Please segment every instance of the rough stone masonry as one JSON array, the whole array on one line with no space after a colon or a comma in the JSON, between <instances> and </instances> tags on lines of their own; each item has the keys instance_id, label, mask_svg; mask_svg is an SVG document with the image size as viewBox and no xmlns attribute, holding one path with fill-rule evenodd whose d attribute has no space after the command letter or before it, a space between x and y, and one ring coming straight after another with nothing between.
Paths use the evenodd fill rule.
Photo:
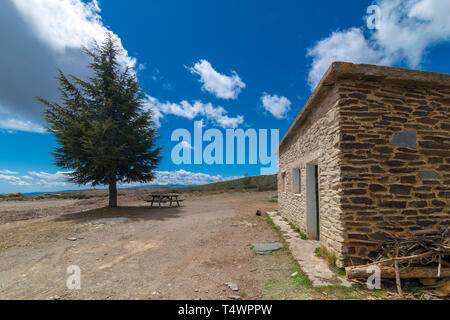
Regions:
<instances>
[{"instance_id":1,"label":"rough stone masonry","mask_svg":"<svg viewBox=\"0 0 450 320\"><path fill-rule=\"evenodd\" d=\"M379 244L388 234L407 235L409 231L439 227L448 227L450 223L450 75L412 70L337 62L333 63L283 139L278 149L279 161L279 211L282 216L299 227L302 232L310 236L319 238L322 245L335 255L337 266L344 266L364 263L376 255ZM310 171L317 165L317 194L314 193L314 174Z\"/></svg>"}]
</instances>

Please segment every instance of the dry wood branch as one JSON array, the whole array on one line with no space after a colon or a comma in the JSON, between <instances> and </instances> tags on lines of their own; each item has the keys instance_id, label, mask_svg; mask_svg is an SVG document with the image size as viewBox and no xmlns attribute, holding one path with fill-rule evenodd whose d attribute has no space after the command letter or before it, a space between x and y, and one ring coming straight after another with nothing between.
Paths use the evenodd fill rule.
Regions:
<instances>
[{"instance_id":1,"label":"dry wood branch","mask_svg":"<svg viewBox=\"0 0 450 320\"><path fill-rule=\"evenodd\" d=\"M347 274L350 279L358 279L366 278L371 275L364 271L368 266L375 265L379 266L382 270L382 277L396 279L399 294L401 291L401 283L400 279L411 278L427 279L432 278L442 278L450 276L450 268L444 268L450 266L450 228L446 228L441 230L433 229L414 231L397 236L388 233L385 241L379 242L379 251L377 255L377 259L371 263L363 266L347 267Z\"/></svg>"},{"instance_id":2,"label":"dry wood branch","mask_svg":"<svg viewBox=\"0 0 450 320\"><path fill-rule=\"evenodd\" d=\"M399 269L399 273L400 279L437 279L438 271L436 267L411 267L407 268ZM369 272L367 266L359 266L355 267L350 267L346 268L346 271L348 279L366 279L374 274L373 272ZM381 279L396 279L396 275L395 268L386 266L380 266L381 274ZM450 268L441 268L441 278L446 278L450 277Z\"/></svg>"},{"instance_id":3,"label":"dry wood branch","mask_svg":"<svg viewBox=\"0 0 450 320\"><path fill-rule=\"evenodd\" d=\"M395 268L396 282L397 287L397 291L399 295L403 295L401 284L401 281L399 269L399 264L398 260L395 260L394 264ZM396 259L398 258L399 250L399 246L397 243L396 250Z\"/></svg>"}]
</instances>

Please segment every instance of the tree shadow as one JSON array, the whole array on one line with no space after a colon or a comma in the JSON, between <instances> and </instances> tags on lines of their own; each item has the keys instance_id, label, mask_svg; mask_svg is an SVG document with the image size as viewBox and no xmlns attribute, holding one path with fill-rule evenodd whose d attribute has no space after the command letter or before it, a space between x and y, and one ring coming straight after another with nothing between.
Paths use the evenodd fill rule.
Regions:
<instances>
[{"instance_id":1,"label":"tree shadow","mask_svg":"<svg viewBox=\"0 0 450 320\"><path fill-rule=\"evenodd\" d=\"M61 215L54 219L55 222L63 222L72 221L76 223L87 223L94 220L104 219L125 218L132 220L157 220L161 221L179 217L184 212L183 207L161 207L163 208L144 206L136 206L132 207L125 207L111 208L107 207L95 209L87 211L78 212Z\"/></svg>"}]
</instances>

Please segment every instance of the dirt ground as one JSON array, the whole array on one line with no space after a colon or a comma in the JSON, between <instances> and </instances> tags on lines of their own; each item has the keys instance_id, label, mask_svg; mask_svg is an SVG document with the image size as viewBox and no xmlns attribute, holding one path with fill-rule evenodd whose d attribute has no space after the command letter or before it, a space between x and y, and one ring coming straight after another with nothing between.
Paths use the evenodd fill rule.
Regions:
<instances>
[{"instance_id":1,"label":"dirt ground","mask_svg":"<svg viewBox=\"0 0 450 320\"><path fill-rule=\"evenodd\" d=\"M150 208L142 199L143 190L123 192L119 198L120 209L105 209L106 201L104 194L92 199L76 200L51 200L0 202L0 215L3 222L0 226L0 299L48 299L52 297L63 299L228 299L232 296L239 296L243 299L371 299L386 298L378 293L368 293L362 290L338 288L315 289L311 287L287 249L283 249L270 255L258 256L251 251L253 243L280 241L280 236L268 221L264 212L276 209L275 192L253 192L185 194L182 208ZM66 283L68 277L67 268L73 264L81 268L81 290L68 290ZM235 283L240 290L233 291L225 285L226 281ZM263 212L261 218L256 215L257 209Z\"/></svg>"},{"instance_id":2,"label":"dirt ground","mask_svg":"<svg viewBox=\"0 0 450 320\"><path fill-rule=\"evenodd\" d=\"M271 210L277 205L268 201L275 193L244 193L197 196L187 196L182 208L149 208L145 202L122 200L118 209L100 209L92 210L92 206L104 206L103 200L52 200L0 203L0 211L3 216L11 215L11 211L28 220L8 222L0 225L0 299L47 299L52 296L58 296L64 299L226 299L231 295L238 295L248 299L262 299L262 280L258 272L258 260L251 250L252 244L259 241L273 241L278 239L277 235L265 222L263 217L256 217L256 210ZM67 275L66 270L71 264L81 267L81 290L68 290L66 286ZM128 218L129 221L118 223L91 223L99 218ZM232 292L224 282L233 282L239 286L239 292ZM68 238L77 238L69 242ZM34 209L38 214L31 214Z\"/></svg>"}]
</instances>

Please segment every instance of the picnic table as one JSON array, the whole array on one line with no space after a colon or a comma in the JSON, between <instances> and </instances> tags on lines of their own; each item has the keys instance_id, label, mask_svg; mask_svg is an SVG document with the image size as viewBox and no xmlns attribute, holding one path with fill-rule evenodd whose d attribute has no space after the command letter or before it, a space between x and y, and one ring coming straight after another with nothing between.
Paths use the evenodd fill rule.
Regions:
<instances>
[{"instance_id":1,"label":"picnic table","mask_svg":"<svg viewBox=\"0 0 450 320\"><path fill-rule=\"evenodd\" d=\"M152 194L151 193L150 198L147 202L151 203L151 208L155 202L158 203L160 209L162 203L170 203L170 207L172 207L173 203L177 203L177 206L180 207L180 202L181 202L185 201L178 198L181 196L178 194Z\"/></svg>"}]
</instances>

